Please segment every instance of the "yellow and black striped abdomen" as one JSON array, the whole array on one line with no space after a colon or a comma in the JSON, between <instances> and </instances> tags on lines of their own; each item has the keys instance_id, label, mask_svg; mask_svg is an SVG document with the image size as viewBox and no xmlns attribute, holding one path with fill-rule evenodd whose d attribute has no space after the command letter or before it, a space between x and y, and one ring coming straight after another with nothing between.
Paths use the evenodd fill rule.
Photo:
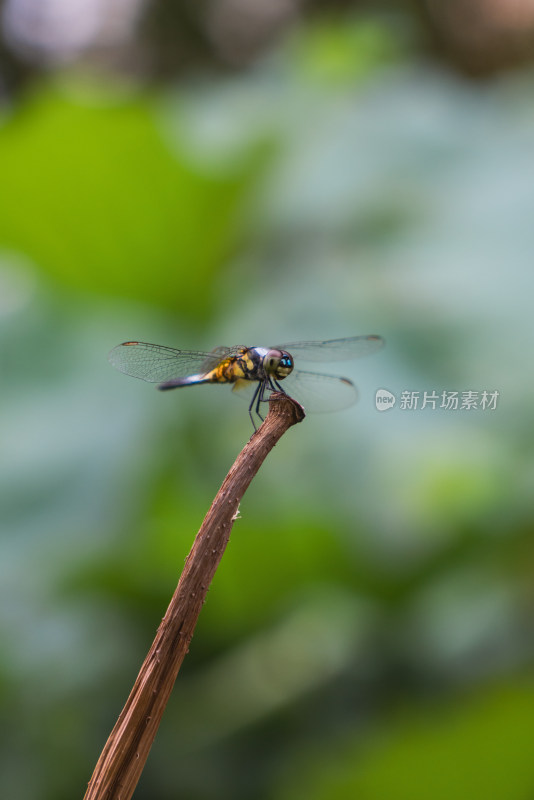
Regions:
<instances>
[{"instance_id":1,"label":"yellow and black striped abdomen","mask_svg":"<svg viewBox=\"0 0 534 800\"><path fill-rule=\"evenodd\" d=\"M243 380L253 381L262 379L261 371L262 359L254 348L243 348L241 353L229 357L224 359L212 370L205 376L205 380L212 382L223 383L235 383L236 381Z\"/></svg>"}]
</instances>

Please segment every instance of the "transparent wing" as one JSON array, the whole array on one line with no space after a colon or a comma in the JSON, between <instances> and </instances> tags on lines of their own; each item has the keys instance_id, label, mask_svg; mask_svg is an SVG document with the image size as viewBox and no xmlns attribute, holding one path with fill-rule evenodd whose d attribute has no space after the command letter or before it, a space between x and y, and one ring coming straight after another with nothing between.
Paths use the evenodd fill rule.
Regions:
<instances>
[{"instance_id":1,"label":"transparent wing","mask_svg":"<svg viewBox=\"0 0 534 800\"><path fill-rule=\"evenodd\" d=\"M358 391L352 382L346 378L298 370L295 370L280 383L285 392L303 406L306 412L322 412L342 410L356 403L358 399Z\"/></svg>"},{"instance_id":2,"label":"transparent wing","mask_svg":"<svg viewBox=\"0 0 534 800\"><path fill-rule=\"evenodd\" d=\"M120 371L130 376L154 383L164 382L194 374L207 372L214 368L223 358L233 353L239 348L217 348L211 353L196 351L178 350L173 348L142 342L126 342L112 349L109 355L109 362Z\"/></svg>"},{"instance_id":3,"label":"transparent wing","mask_svg":"<svg viewBox=\"0 0 534 800\"><path fill-rule=\"evenodd\" d=\"M277 348L285 350L296 357L305 361L327 362L348 360L368 355L381 348L384 344L384 338L374 335L359 336L323 341L309 341L289 343L281 345L276 345Z\"/></svg>"},{"instance_id":4,"label":"transparent wing","mask_svg":"<svg viewBox=\"0 0 534 800\"><path fill-rule=\"evenodd\" d=\"M307 412L315 413L341 410L349 407L358 401L358 392L352 381L341 377L297 370L293 370L291 374L282 380L280 384L284 392L301 404ZM248 403L252 400L253 393L257 388L257 381L238 381L234 386L233 390L237 395Z\"/></svg>"}]
</instances>

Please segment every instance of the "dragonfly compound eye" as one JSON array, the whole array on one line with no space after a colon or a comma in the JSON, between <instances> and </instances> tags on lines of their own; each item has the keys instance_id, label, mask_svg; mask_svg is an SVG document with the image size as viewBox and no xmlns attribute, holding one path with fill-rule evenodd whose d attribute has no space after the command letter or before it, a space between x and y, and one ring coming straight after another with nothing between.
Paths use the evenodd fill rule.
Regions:
<instances>
[{"instance_id":1,"label":"dragonfly compound eye","mask_svg":"<svg viewBox=\"0 0 534 800\"><path fill-rule=\"evenodd\" d=\"M290 374L293 369L293 360L289 354L284 354L279 358L278 363L275 369L275 375L277 379L281 379L285 377Z\"/></svg>"},{"instance_id":2,"label":"dragonfly compound eye","mask_svg":"<svg viewBox=\"0 0 534 800\"><path fill-rule=\"evenodd\" d=\"M263 362L263 366L266 373L276 380L280 380L287 376L293 369L293 361L290 355L284 351L272 349L266 352Z\"/></svg>"}]
</instances>

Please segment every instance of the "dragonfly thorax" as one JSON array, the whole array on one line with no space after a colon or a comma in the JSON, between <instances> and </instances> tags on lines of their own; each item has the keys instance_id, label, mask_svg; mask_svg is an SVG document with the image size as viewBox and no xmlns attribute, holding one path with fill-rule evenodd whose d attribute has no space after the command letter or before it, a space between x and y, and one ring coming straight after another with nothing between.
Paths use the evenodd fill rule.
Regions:
<instances>
[{"instance_id":1,"label":"dragonfly thorax","mask_svg":"<svg viewBox=\"0 0 534 800\"><path fill-rule=\"evenodd\" d=\"M257 352L262 356L262 366L266 375L277 380L281 380L286 377L292 372L294 365L292 356L287 351L276 349L269 349L257 348Z\"/></svg>"}]
</instances>

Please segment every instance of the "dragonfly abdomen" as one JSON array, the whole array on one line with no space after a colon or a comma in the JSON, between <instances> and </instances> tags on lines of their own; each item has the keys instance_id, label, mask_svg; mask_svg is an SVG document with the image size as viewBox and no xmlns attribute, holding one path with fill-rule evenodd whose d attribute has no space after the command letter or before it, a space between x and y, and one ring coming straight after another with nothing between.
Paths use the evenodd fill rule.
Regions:
<instances>
[{"instance_id":1,"label":"dragonfly abdomen","mask_svg":"<svg viewBox=\"0 0 534 800\"><path fill-rule=\"evenodd\" d=\"M211 382L211 381L205 374L199 374L197 375L192 375L182 378L178 378L161 383L156 387L160 390L169 390L183 386L201 384Z\"/></svg>"},{"instance_id":2,"label":"dragonfly abdomen","mask_svg":"<svg viewBox=\"0 0 534 800\"><path fill-rule=\"evenodd\" d=\"M234 355L222 360L215 368L207 372L195 374L170 380L159 384L158 389L163 390L167 390L184 386L208 383L234 383L241 380L257 380L262 379L258 372L262 362L257 363L250 353L249 349L243 348L243 354Z\"/></svg>"}]
</instances>

